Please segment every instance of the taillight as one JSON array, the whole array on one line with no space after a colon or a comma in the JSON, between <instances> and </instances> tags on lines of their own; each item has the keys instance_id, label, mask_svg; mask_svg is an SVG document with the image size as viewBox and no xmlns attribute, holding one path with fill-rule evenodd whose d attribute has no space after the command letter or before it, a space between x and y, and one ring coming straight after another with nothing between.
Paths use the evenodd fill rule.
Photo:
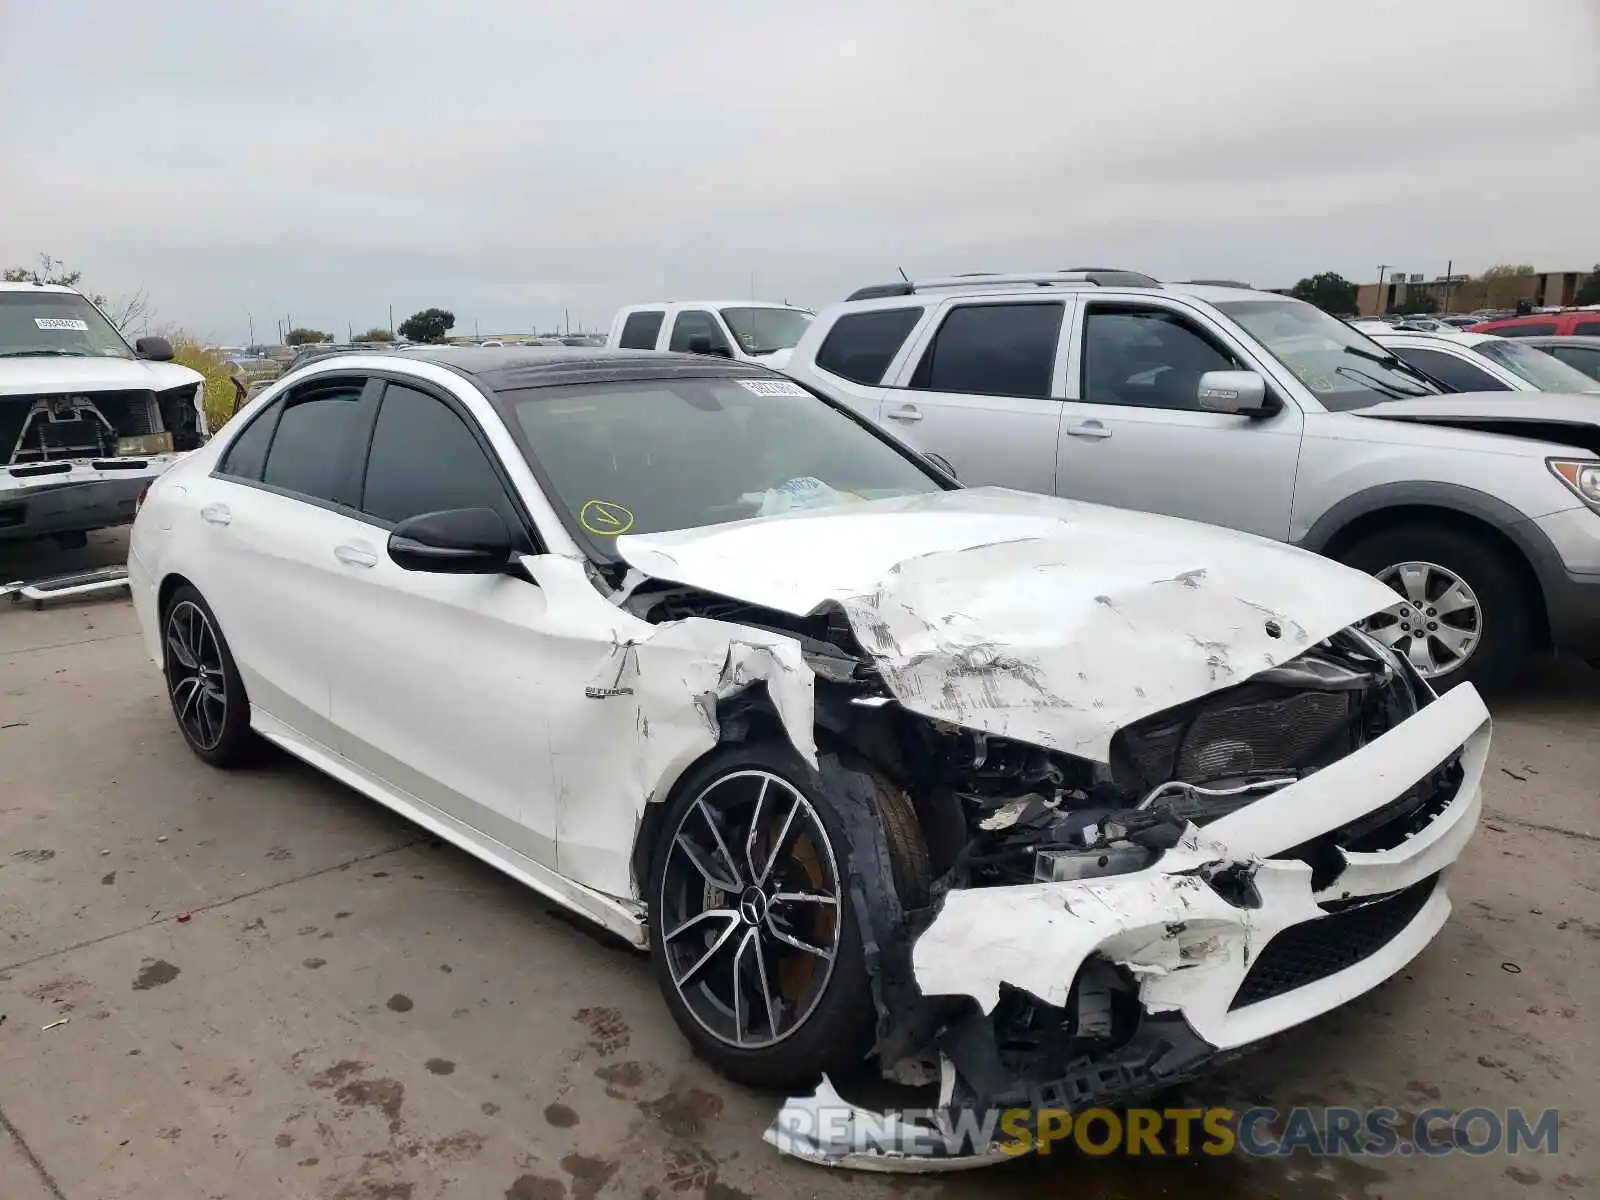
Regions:
<instances>
[{"instance_id":1,"label":"taillight","mask_svg":"<svg viewBox=\"0 0 1600 1200\"><path fill-rule=\"evenodd\" d=\"M135 508L136 515L142 507L149 492L152 485L151 483L147 483L137 496Z\"/></svg>"}]
</instances>

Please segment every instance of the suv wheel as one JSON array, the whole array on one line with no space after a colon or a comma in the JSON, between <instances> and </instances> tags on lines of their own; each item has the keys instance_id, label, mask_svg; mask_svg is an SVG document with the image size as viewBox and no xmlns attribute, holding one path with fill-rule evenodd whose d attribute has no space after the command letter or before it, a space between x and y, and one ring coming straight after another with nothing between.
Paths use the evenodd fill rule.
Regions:
<instances>
[{"instance_id":1,"label":"suv wheel","mask_svg":"<svg viewBox=\"0 0 1600 1200\"><path fill-rule=\"evenodd\" d=\"M1534 600L1516 564L1499 548L1469 533L1443 526L1412 524L1374 532L1350 546L1340 557L1347 565L1369 572L1391 587L1401 599L1394 607L1367 620L1366 631L1407 658L1440 692L1466 680L1487 688L1507 682L1523 665L1534 643Z\"/></svg>"},{"instance_id":2,"label":"suv wheel","mask_svg":"<svg viewBox=\"0 0 1600 1200\"><path fill-rule=\"evenodd\" d=\"M676 790L653 858L648 889L652 951L658 983L674 1020L702 1058L737 1082L759 1087L792 1089L859 1064L870 1051L877 1018L850 888L851 834L831 798L785 743L765 743L714 753ZM879 787L879 807L898 892L913 901L929 884L928 859L910 806L903 794Z\"/></svg>"}]
</instances>

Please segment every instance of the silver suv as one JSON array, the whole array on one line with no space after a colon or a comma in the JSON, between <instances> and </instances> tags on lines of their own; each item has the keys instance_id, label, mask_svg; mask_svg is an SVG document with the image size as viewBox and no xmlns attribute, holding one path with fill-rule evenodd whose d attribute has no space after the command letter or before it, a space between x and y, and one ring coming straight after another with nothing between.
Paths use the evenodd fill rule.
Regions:
<instances>
[{"instance_id":1,"label":"silver suv","mask_svg":"<svg viewBox=\"0 0 1600 1200\"><path fill-rule=\"evenodd\" d=\"M1351 326L1297 300L1232 284L1164 283L1130 271L1089 269L1041 274L965 276L867 287L818 315L784 369L952 465L961 479L1195 519L1310 548L1375 574L1400 594L1396 608L1371 623L1372 634L1404 653L1437 686L1504 681L1541 644L1600 658L1600 397L1543 393L1443 394L1429 379Z\"/></svg>"}]
</instances>

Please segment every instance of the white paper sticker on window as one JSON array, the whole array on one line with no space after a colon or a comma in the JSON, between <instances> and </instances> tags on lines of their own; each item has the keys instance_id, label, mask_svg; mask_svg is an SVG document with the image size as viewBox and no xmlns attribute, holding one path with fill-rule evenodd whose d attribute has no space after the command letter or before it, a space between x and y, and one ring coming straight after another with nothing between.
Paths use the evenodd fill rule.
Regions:
<instances>
[{"instance_id":1,"label":"white paper sticker on window","mask_svg":"<svg viewBox=\"0 0 1600 1200\"><path fill-rule=\"evenodd\" d=\"M57 330L88 331L88 325L85 320L70 318L50 318L40 317L35 319L36 326L41 330Z\"/></svg>"},{"instance_id":2,"label":"white paper sticker on window","mask_svg":"<svg viewBox=\"0 0 1600 1200\"><path fill-rule=\"evenodd\" d=\"M808 395L805 389L794 383L782 380L742 379L737 382L746 389L757 395L794 397L804 397Z\"/></svg>"}]
</instances>

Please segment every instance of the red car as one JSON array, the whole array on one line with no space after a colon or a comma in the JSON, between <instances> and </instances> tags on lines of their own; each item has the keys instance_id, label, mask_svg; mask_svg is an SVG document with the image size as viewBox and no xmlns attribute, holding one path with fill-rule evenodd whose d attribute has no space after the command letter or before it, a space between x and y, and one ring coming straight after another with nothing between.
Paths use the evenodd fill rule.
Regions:
<instances>
[{"instance_id":1,"label":"red car","mask_svg":"<svg viewBox=\"0 0 1600 1200\"><path fill-rule=\"evenodd\" d=\"M1470 327L1470 332L1491 334L1511 338L1551 335L1575 335L1600 336L1600 311L1591 309L1532 314L1483 322Z\"/></svg>"}]
</instances>

